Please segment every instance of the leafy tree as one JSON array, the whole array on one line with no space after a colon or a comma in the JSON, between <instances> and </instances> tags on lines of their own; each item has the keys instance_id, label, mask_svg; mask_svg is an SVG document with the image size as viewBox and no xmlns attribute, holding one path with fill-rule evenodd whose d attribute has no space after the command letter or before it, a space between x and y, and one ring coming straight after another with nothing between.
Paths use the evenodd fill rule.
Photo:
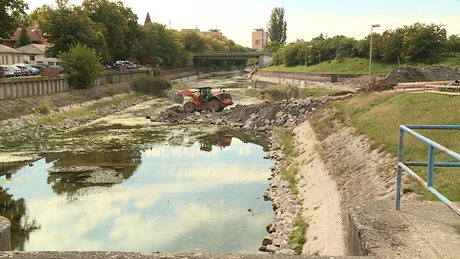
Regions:
<instances>
[{"instance_id":1,"label":"leafy tree","mask_svg":"<svg viewBox=\"0 0 460 259\"><path fill-rule=\"evenodd\" d=\"M56 0L57 7L53 8L46 8L43 13L44 23L40 25L42 30L48 34L48 42L53 43L52 47L47 48L47 51L50 56L55 57L61 52L67 52L71 46L79 43L87 46L92 49L98 50L99 53L102 53L102 49L106 48L105 37L103 33L96 29L96 24L87 16L85 11L80 7L70 4L69 0Z\"/></svg>"},{"instance_id":2,"label":"leafy tree","mask_svg":"<svg viewBox=\"0 0 460 259\"><path fill-rule=\"evenodd\" d=\"M459 53L460 51L460 38L458 34L456 35L452 35L446 40L445 45L445 51L448 52Z\"/></svg>"},{"instance_id":3,"label":"leafy tree","mask_svg":"<svg viewBox=\"0 0 460 259\"><path fill-rule=\"evenodd\" d=\"M395 30L388 30L384 32L379 40L381 43L381 51L380 56L383 62L391 63L396 62L400 62L401 53L403 52L403 45L404 37L406 30L402 28L398 28Z\"/></svg>"},{"instance_id":4,"label":"leafy tree","mask_svg":"<svg viewBox=\"0 0 460 259\"><path fill-rule=\"evenodd\" d=\"M353 52L356 53L357 57L364 58L368 58L369 56L370 45L370 41L367 39L363 39L356 41L356 42L353 48ZM374 39L373 42L373 50L375 45L374 44ZM374 58L374 55L373 56Z\"/></svg>"},{"instance_id":5,"label":"leafy tree","mask_svg":"<svg viewBox=\"0 0 460 259\"><path fill-rule=\"evenodd\" d=\"M164 62L158 58L158 54L160 51L160 47L158 43L159 40L159 36L157 32L153 23L148 23L140 30L139 37L134 46L134 50L133 54L138 61L143 64L161 64Z\"/></svg>"},{"instance_id":6,"label":"leafy tree","mask_svg":"<svg viewBox=\"0 0 460 259\"><path fill-rule=\"evenodd\" d=\"M439 60L439 55L442 51L443 47L443 44L446 40L446 30L444 29L444 25L438 25L432 24L428 25L421 23L416 23L411 26L405 26L406 33L404 33L402 58L406 62L412 62L433 63Z\"/></svg>"},{"instance_id":7,"label":"leafy tree","mask_svg":"<svg viewBox=\"0 0 460 259\"><path fill-rule=\"evenodd\" d=\"M226 38L223 36L206 34L202 36L206 43L206 48L207 46L206 52L230 52L230 48L226 43Z\"/></svg>"},{"instance_id":8,"label":"leafy tree","mask_svg":"<svg viewBox=\"0 0 460 259\"><path fill-rule=\"evenodd\" d=\"M3 8L0 8L0 40L6 38L10 38L13 34L26 15L24 10L28 10L28 4L21 0L0 0L0 3Z\"/></svg>"},{"instance_id":9,"label":"leafy tree","mask_svg":"<svg viewBox=\"0 0 460 259\"><path fill-rule=\"evenodd\" d=\"M279 42L275 41L270 41L265 44L264 45L262 51L264 53L273 53L275 52L283 46L284 45Z\"/></svg>"},{"instance_id":10,"label":"leafy tree","mask_svg":"<svg viewBox=\"0 0 460 259\"><path fill-rule=\"evenodd\" d=\"M305 65L306 59L307 49L306 51L307 46L309 46L312 44L302 41L297 41L296 43L287 45L284 49L283 52L283 57L285 65L289 67L290 66ZM309 49L309 56L312 56L311 55L312 53ZM310 64L312 60L310 58L308 60Z\"/></svg>"},{"instance_id":11,"label":"leafy tree","mask_svg":"<svg viewBox=\"0 0 460 259\"><path fill-rule=\"evenodd\" d=\"M275 63L273 64L278 66L283 63L284 57L284 49L280 49L282 48L279 49L275 52L272 54L272 61Z\"/></svg>"},{"instance_id":12,"label":"leafy tree","mask_svg":"<svg viewBox=\"0 0 460 259\"><path fill-rule=\"evenodd\" d=\"M20 32L20 34L18 40L15 45L16 48L19 47L27 45L31 43L31 39L30 38L27 34L27 30L25 26L23 26Z\"/></svg>"},{"instance_id":13,"label":"leafy tree","mask_svg":"<svg viewBox=\"0 0 460 259\"><path fill-rule=\"evenodd\" d=\"M121 1L116 3L106 0L86 0L82 3L82 7L86 14L96 25L96 30L101 34L102 34L105 41L104 48L99 48L103 61L107 62L116 59L127 59L131 54L131 44L127 43L134 41L134 36L138 30L137 21L137 16L128 9L125 9ZM132 20L136 21L135 27L131 25Z\"/></svg>"},{"instance_id":14,"label":"leafy tree","mask_svg":"<svg viewBox=\"0 0 460 259\"><path fill-rule=\"evenodd\" d=\"M141 30L141 37L137 43L136 43L134 52L137 59L145 62L171 66L184 65L191 61L190 52L184 50L181 40L176 32L166 29L166 26L158 23L147 23Z\"/></svg>"},{"instance_id":15,"label":"leafy tree","mask_svg":"<svg viewBox=\"0 0 460 259\"><path fill-rule=\"evenodd\" d=\"M95 50L91 49L85 45L81 44L71 45L68 52L62 52L57 56L61 60L61 64L69 69L69 82L71 86L77 89L84 89L90 87L94 80L102 76L103 72L100 63L100 58Z\"/></svg>"},{"instance_id":16,"label":"leafy tree","mask_svg":"<svg viewBox=\"0 0 460 259\"><path fill-rule=\"evenodd\" d=\"M267 25L268 29L268 36L270 40L271 41L275 41L280 43L284 45L286 43L287 33L287 24L285 20L284 19L284 7L277 7L273 9L271 14L270 19Z\"/></svg>"},{"instance_id":17,"label":"leafy tree","mask_svg":"<svg viewBox=\"0 0 460 259\"><path fill-rule=\"evenodd\" d=\"M177 33L179 37L183 43L184 47L185 50L194 53L200 53L205 52L206 48L206 43L203 37L202 37L193 31L182 31Z\"/></svg>"},{"instance_id":18,"label":"leafy tree","mask_svg":"<svg viewBox=\"0 0 460 259\"><path fill-rule=\"evenodd\" d=\"M40 7L38 7L29 14L28 19L28 26L32 27L33 26L37 25L41 28L42 25L46 23L45 13L51 11L51 7L47 5L43 5Z\"/></svg>"},{"instance_id":19,"label":"leafy tree","mask_svg":"<svg viewBox=\"0 0 460 259\"><path fill-rule=\"evenodd\" d=\"M124 44L127 50L122 53L118 53L114 58L116 60L124 60L133 55L133 50L136 43L140 38L140 27L138 24L138 19L137 15L133 12L131 8L123 6L123 2L118 0L117 4L119 12L123 15L127 27L127 31L125 31L124 40Z\"/></svg>"}]
</instances>

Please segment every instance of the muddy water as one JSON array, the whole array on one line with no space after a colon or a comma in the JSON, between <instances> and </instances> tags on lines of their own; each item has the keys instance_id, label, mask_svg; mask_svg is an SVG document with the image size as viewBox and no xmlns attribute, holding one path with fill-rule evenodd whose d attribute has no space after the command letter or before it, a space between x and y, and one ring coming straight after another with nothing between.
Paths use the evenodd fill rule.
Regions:
<instances>
[{"instance_id":1,"label":"muddy water","mask_svg":"<svg viewBox=\"0 0 460 259\"><path fill-rule=\"evenodd\" d=\"M145 115L157 112L171 104L166 100L152 100L78 128L31 145L28 152L38 152L42 158L32 163L0 163L0 185L1 213L12 221L12 249L30 251L65 250L193 252L234 253L256 253L266 232L265 226L274 219L271 203L263 200L262 194L268 186L272 161L263 159L268 149L267 136L203 125L175 125L155 124L145 119Z\"/></svg>"}]
</instances>

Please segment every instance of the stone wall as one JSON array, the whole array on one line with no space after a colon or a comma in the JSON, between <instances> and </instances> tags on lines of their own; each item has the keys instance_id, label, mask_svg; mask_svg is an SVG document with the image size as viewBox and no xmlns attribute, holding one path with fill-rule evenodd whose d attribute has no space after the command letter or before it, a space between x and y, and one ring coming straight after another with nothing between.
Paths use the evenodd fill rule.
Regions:
<instances>
[{"instance_id":1,"label":"stone wall","mask_svg":"<svg viewBox=\"0 0 460 259\"><path fill-rule=\"evenodd\" d=\"M258 71L251 74L251 79L254 81L262 81L274 83L279 83L300 84L300 81L308 81L331 82L337 82L344 83L350 79L355 78L362 76L358 74L320 74L314 73L296 72L274 71L260 70L256 70Z\"/></svg>"},{"instance_id":2,"label":"stone wall","mask_svg":"<svg viewBox=\"0 0 460 259\"><path fill-rule=\"evenodd\" d=\"M22 77L0 78L0 100L14 98L19 98L51 93L61 92L66 91L71 89L68 80L68 74L59 74L58 68L53 70L47 70L45 74L48 76L38 76ZM94 85L102 85L129 81L139 77L145 75L145 70L127 70L126 72L106 73L101 77L94 81Z\"/></svg>"}]
</instances>

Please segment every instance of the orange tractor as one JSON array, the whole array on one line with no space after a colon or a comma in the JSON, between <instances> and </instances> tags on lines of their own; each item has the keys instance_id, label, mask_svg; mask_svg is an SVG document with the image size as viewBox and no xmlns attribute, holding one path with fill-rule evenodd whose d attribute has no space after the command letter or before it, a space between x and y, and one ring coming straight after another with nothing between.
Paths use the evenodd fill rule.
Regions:
<instances>
[{"instance_id":1,"label":"orange tractor","mask_svg":"<svg viewBox=\"0 0 460 259\"><path fill-rule=\"evenodd\" d=\"M197 111L208 110L217 112L221 111L226 107L233 104L231 97L231 95L222 90L218 92L212 93L211 91L211 87L202 87L198 89L198 93L196 94L189 89L185 89L180 91L176 93L172 93L171 99L172 99L179 103L183 103L183 95L191 97L191 101L186 102L183 106L183 111L191 113Z\"/></svg>"}]
</instances>

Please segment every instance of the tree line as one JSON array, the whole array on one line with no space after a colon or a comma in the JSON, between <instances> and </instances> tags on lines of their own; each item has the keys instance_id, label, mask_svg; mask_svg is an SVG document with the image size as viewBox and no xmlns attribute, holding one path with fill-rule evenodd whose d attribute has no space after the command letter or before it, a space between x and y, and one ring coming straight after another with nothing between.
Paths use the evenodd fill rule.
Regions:
<instances>
[{"instance_id":1,"label":"tree line","mask_svg":"<svg viewBox=\"0 0 460 259\"><path fill-rule=\"evenodd\" d=\"M52 44L47 51L50 57L56 57L61 53L68 52L74 45L83 45L93 50L99 55L101 62L110 63L119 60L135 59L143 64L157 64L167 66L180 66L190 64L192 53L205 52L248 52L252 50L240 45L222 35L198 34L192 31L179 31L167 29L165 25L155 22L148 22L144 25L139 25L137 15L132 12L131 8L125 7L121 1L113 2L106 0L84 0L81 5L71 4L69 0L56 0L55 5L44 5L37 8L27 15L24 10L28 8L26 3L21 0L0 0L4 4L6 11L4 16L0 15L0 19L3 28L0 28L0 38L8 38L18 26L29 27L38 25L48 42Z\"/></svg>"},{"instance_id":2,"label":"tree line","mask_svg":"<svg viewBox=\"0 0 460 259\"><path fill-rule=\"evenodd\" d=\"M460 52L460 39L459 35L452 35L448 37L444 25L440 24L433 24L415 23L415 24L392 30L385 31L381 34L373 32L372 37L372 56L373 60L391 64L399 63L408 64L433 64L441 61L443 57L454 56ZM308 59L308 65L315 64L328 60L341 60L345 58L369 58L370 46L370 33L366 38L359 40L341 35L330 37L321 34L309 41L300 40L286 45L281 42L275 41L271 41L264 47L263 51L270 53L274 53L273 58L276 64L283 63L287 66L292 66L305 65Z\"/></svg>"}]
</instances>

